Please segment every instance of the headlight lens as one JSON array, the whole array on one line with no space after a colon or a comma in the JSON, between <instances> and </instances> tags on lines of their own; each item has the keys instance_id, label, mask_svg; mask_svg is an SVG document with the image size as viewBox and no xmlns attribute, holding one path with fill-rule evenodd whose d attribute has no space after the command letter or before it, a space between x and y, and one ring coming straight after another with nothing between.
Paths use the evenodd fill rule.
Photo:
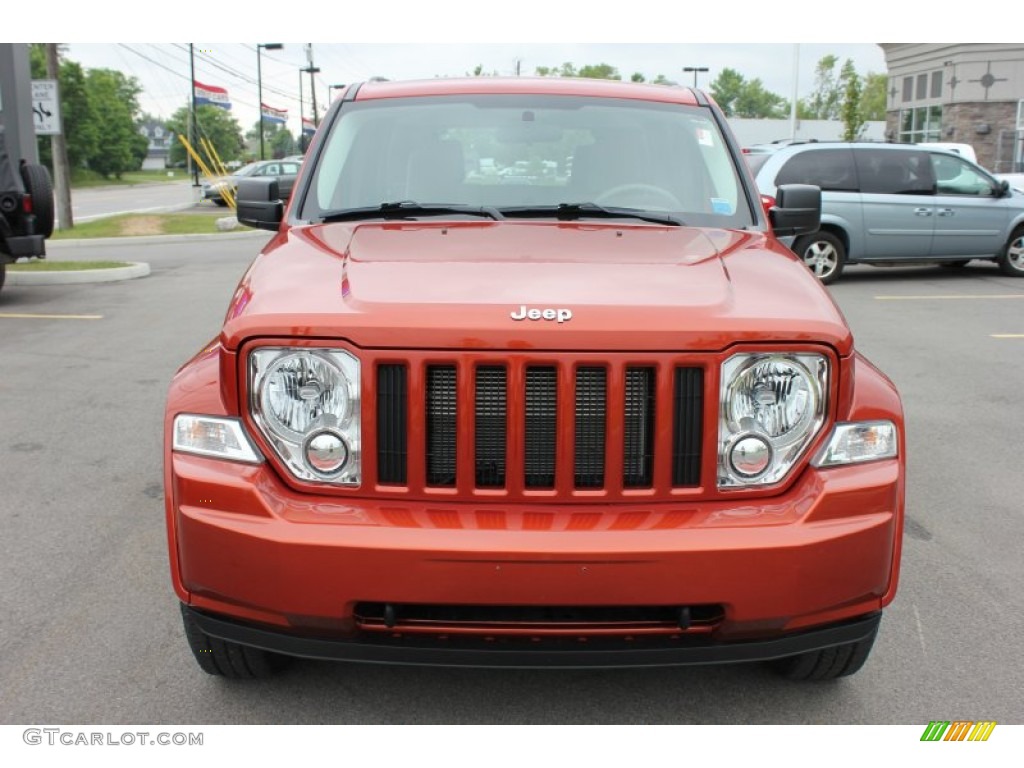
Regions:
<instances>
[{"instance_id":1,"label":"headlight lens","mask_svg":"<svg viewBox=\"0 0 1024 768\"><path fill-rule=\"evenodd\" d=\"M742 354L731 357L723 364L719 432L719 487L733 487L776 483L785 476L809 444L824 422L829 369L827 358L817 354L772 354Z\"/></svg>"},{"instance_id":2,"label":"headlight lens","mask_svg":"<svg viewBox=\"0 0 1024 768\"><path fill-rule=\"evenodd\" d=\"M250 355L250 402L254 419L279 456L295 476L301 479L345 485L358 485L361 479L359 397L360 367L358 359L341 349L259 348Z\"/></svg>"}]
</instances>

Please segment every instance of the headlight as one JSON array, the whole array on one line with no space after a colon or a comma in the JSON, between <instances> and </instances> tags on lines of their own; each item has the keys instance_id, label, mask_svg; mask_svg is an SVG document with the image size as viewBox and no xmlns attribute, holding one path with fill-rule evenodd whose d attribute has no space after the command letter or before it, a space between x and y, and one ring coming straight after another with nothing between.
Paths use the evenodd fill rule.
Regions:
<instances>
[{"instance_id":1,"label":"headlight","mask_svg":"<svg viewBox=\"0 0 1024 768\"><path fill-rule=\"evenodd\" d=\"M821 354L739 354L728 359L722 366L719 430L719 488L771 484L779 481L787 474L824 423L828 385L828 360Z\"/></svg>"},{"instance_id":2,"label":"headlight","mask_svg":"<svg viewBox=\"0 0 1024 768\"><path fill-rule=\"evenodd\" d=\"M357 359L341 349L260 348L250 354L250 405L254 419L262 432L291 472L300 479L352 486L361 482L359 397L360 365Z\"/></svg>"}]
</instances>

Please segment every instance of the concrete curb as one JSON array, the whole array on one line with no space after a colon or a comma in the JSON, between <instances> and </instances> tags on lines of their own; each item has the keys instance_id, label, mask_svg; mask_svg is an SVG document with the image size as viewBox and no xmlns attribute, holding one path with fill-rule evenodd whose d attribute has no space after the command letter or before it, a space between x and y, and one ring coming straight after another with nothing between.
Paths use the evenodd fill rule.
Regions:
<instances>
[{"instance_id":1,"label":"concrete curb","mask_svg":"<svg viewBox=\"0 0 1024 768\"><path fill-rule=\"evenodd\" d=\"M118 246L141 245L165 243L237 239L247 239L261 237L269 240L273 233L268 231L260 230L252 231L213 233L209 234L175 235L134 236L107 238L93 238L62 240L47 240L46 245L48 254L52 250L60 250L64 248L74 248L98 246Z\"/></svg>"},{"instance_id":2,"label":"concrete curb","mask_svg":"<svg viewBox=\"0 0 1024 768\"><path fill-rule=\"evenodd\" d=\"M131 262L130 266L104 269L72 270L53 272L21 272L9 269L6 273L6 285L24 285L33 286L107 282L120 281L144 277L149 275L151 270L149 264L140 262Z\"/></svg>"}]
</instances>

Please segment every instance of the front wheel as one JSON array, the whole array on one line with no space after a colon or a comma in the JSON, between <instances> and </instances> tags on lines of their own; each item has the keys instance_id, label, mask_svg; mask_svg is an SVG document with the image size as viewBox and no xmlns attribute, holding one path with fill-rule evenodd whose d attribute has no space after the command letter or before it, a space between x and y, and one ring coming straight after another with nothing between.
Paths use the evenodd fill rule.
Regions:
<instances>
[{"instance_id":1,"label":"front wheel","mask_svg":"<svg viewBox=\"0 0 1024 768\"><path fill-rule=\"evenodd\" d=\"M866 661L872 648L877 632L877 628L869 636L855 642L808 652L770 662L775 671L787 679L798 681L825 681L851 675L858 671Z\"/></svg>"},{"instance_id":2,"label":"front wheel","mask_svg":"<svg viewBox=\"0 0 1024 768\"><path fill-rule=\"evenodd\" d=\"M1002 253L997 260L1001 271L1005 275L1015 277L1024 277L1024 227L1018 227L1010 237Z\"/></svg>"},{"instance_id":3,"label":"front wheel","mask_svg":"<svg viewBox=\"0 0 1024 768\"><path fill-rule=\"evenodd\" d=\"M794 243L792 249L801 260L815 275L824 284L830 284L836 281L842 273L846 260L846 250L842 242L833 234L824 231L820 231L815 233L798 238Z\"/></svg>"}]
</instances>

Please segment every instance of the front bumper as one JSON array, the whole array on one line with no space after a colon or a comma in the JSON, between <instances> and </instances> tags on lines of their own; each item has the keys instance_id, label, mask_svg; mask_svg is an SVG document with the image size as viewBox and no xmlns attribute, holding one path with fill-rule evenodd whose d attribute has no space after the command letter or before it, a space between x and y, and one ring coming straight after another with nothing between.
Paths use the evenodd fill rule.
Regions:
<instances>
[{"instance_id":1,"label":"front bumper","mask_svg":"<svg viewBox=\"0 0 1024 768\"><path fill-rule=\"evenodd\" d=\"M683 633L688 654L712 661L718 644L759 641L769 644L754 654L793 653L786 637L811 629L859 619L882 609L895 592L902 519L902 475L897 460L820 471L808 468L787 492L765 499L560 506L490 503L421 503L314 496L289 490L267 464L248 465L176 453L169 456L167 508L173 582L180 600L214 620L245 622L268 633L344 644L362 633L355 607L365 603L459 606L721 606L721 619L697 637ZM393 633L377 631L377 636L423 634L398 626ZM457 635L462 628L433 627L434 635ZM520 636L544 636L543 628L532 627ZM479 627L476 638L504 634ZM691 650L689 642L712 643L702 650Z\"/></svg>"},{"instance_id":2,"label":"front bumper","mask_svg":"<svg viewBox=\"0 0 1024 768\"><path fill-rule=\"evenodd\" d=\"M877 632L881 617L879 612L857 619L767 640L719 642L707 637L694 641L672 643L664 640L656 644L645 644L634 639L612 638L596 642L589 640L583 648L578 641L546 642L538 648L533 639L443 638L415 635L409 637L365 636L353 639L329 639L291 634L214 616L182 605L183 614L208 635L240 644L287 655L313 659L432 666L555 668L669 666L765 661L868 639Z\"/></svg>"}]
</instances>

